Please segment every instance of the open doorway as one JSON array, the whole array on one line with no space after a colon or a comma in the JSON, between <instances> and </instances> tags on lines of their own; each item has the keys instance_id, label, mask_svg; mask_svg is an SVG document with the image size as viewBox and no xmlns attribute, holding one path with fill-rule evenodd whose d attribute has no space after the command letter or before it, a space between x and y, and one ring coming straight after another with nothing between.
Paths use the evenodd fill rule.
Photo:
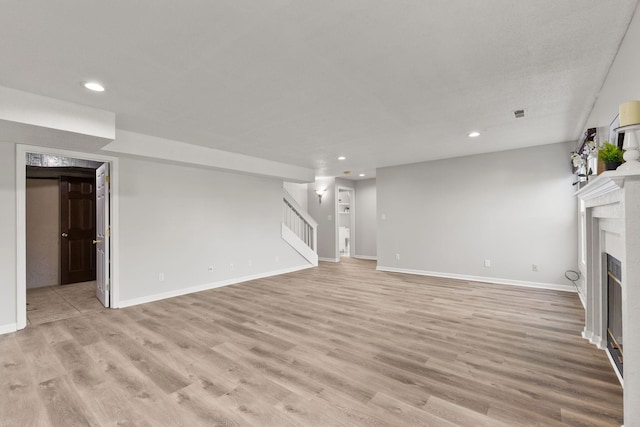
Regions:
<instances>
[{"instance_id":1,"label":"open doorway","mask_svg":"<svg viewBox=\"0 0 640 427\"><path fill-rule=\"evenodd\" d=\"M338 253L340 257L350 257L355 255L355 189L346 187L338 187L337 208L337 217Z\"/></svg>"},{"instance_id":2,"label":"open doorway","mask_svg":"<svg viewBox=\"0 0 640 427\"><path fill-rule=\"evenodd\" d=\"M114 267L111 235L113 230L112 199L115 195L109 190L111 181L109 171L115 169L116 159L35 147L18 146L17 154L18 234L17 328L22 329L29 323L35 324L68 318L114 306Z\"/></svg>"},{"instance_id":3,"label":"open doorway","mask_svg":"<svg viewBox=\"0 0 640 427\"><path fill-rule=\"evenodd\" d=\"M104 307L96 298L96 251L94 246L96 237L96 171L103 163L56 156L28 153L26 160L26 261L27 324L39 324L72 317L88 312L100 310Z\"/></svg>"}]
</instances>

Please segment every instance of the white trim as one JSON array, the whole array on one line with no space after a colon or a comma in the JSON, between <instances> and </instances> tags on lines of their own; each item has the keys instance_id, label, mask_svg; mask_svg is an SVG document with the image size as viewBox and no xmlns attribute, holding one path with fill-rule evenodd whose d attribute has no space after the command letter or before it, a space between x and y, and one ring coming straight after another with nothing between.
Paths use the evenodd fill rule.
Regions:
<instances>
[{"instance_id":1,"label":"white trim","mask_svg":"<svg viewBox=\"0 0 640 427\"><path fill-rule=\"evenodd\" d=\"M608 348L607 349L606 347L605 352L610 362L614 372L615 372L618 379L623 389L624 389L624 383L623 379L618 370L618 368L613 359Z\"/></svg>"},{"instance_id":2,"label":"white trim","mask_svg":"<svg viewBox=\"0 0 640 427\"><path fill-rule=\"evenodd\" d=\"M333 262L335 263L340 262L340 258L332 258L318 257L319 262L320 261L329 262Z\"/></svg>"},{"instance_id":3,"label":"white trim","mask_svg":"<svg viewBox=\"0 0 640 427\"><path fill-rule=\"evenodd\" d=\"M111 270L111 298L114 308L119 306L119 194L119 159L115 157L36 146L17 144L16 149L16 289L16 326L17 330L25 328L27 323L26 306L26 183L26 153L33 153L55 155L110 163L111 207L111 213L110 218L112 249L110 266Z\"/></svg>"},{"instance_id":4,"label":"white trim","mask_svg":"<svg viewBox=\"0 0 640 427\"><path fill-rule=\"evenodd\" d=\"M147 303L166 299L193 293L241 283L253 280L285 274L314 267L310 265L303 265L274 271L224 280L216 282L199 285L187 288L179 289L132 299L120 301L119 307L122 308Z\"/></svg>"},{"instance_id":5,"label":"white trim","mask_svg":"<svg viewBox=\"0 0 640 427\"><path fill-rule=\"evenodd\" d=\"M403 273L408 274L430 276L457 279L469 281L478 282L535 288L553 290L575 293L578 291L573 286L569 285L554 284L505 279L466 275L418 270L404 269L391 267L377 266L377 270L381 271Z\"/></svg>"},{"instance_id":6,"label":"white trim","mask_svg":"<svg viewBox=\"0 0 640 427\"><path fill-rule=\"evenodd\" d=\"M27 150L23 150L22 146L16 144L16 305L15 309L16 317L16 328L21 329L25 328L27 323L26 306L26 156Z\"/></svg>"},{"instance_id":7,"label":"white trim","mask_svg":"<svg viewBox=\"0 0 640 427\"><path fill-rule=\"evenodd\" d=\"M369 260L377 260L377 256L359 255L354 255L353 258Z\"/></svg>"},{"instance_id":8,"label":"white trim","mask_svg":"<svg viewBox=\"0 0 640 427\"><path fill-rule=\"evenodd\" d=\"M16 332L17 330L17 324L15 323L12 324L0 325L0 335L10 333Z\"/></svg>"},{"instance_id":9,"label":"white trim","mask_svg":"<svg viewBox=\"0 0 640 427\"><path fill-rule=\"evenodd\" d=\"M318 257L316 252L315 252L308 246L291 230L286 226L283 222L281 225L281 238L285 241L310 263L313 267L318 265Z\"/></svg>"},{"instance_id":10,"label":"white trim","mask_svg":"<svg viewBox=\"0 0 640 427\"><path fill-rule=\"evenodd\" d=\"M584 309L586 309L586 300L584 296L580 290L578 289L577 288L577 292L581 302Z\"/></svg>"}]
</instances>

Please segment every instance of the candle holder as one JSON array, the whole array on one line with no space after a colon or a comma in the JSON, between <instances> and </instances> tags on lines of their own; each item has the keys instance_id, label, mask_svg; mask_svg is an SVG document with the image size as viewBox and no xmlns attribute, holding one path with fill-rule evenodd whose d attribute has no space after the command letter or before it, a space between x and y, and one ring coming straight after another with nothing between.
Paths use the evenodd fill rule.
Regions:
<instances>
[{"instance_id":1,"label":"candle holder","mask_svg":"<svg viewBox=\"0 0 640 427\"><path fill-rule=\"evenodd\" d=\"M638 143L638 133L640 130L640 124L635 124L631 125L623 126L615 129L617 133L624 133L624 137L623 150L625 151L623 157L625 162L615 170L622 171L640 171L640 147Z\"/></svg>"}]
</instances>

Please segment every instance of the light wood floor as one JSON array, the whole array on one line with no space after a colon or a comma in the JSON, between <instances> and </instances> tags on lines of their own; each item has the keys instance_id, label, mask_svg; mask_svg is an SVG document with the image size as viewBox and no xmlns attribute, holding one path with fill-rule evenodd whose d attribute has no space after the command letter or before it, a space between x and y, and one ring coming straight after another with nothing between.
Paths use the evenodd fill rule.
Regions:
<instances>
[{"instance_id":1,"label":"light wood floor","mask_svg":"<svg viewBox=\"0 0 640 427\"><path fill-rule=\"evenodd\" d=\"M0 423L4 426L56 425L205 426L533 426L619 426L622 422L622 392L605 355L580 338L583 311L576 294L380 272L376 272L374 262L345 258L339 264L323 263L317 268L119 310L105 310L33 326L17 333L0 336Z\"/></svg>"},{"instance_id":2,"label":"light wood floor","mask_svg":"<svg viewBox=\"0 0 640 427\"><path fill-rule=\"evenodd\" d=\"M96 281L85 282L72 284L27 289L26 295L27 303L27 316L28 324L35 325L79 316L85 313L93 312L105 309L96 297Z\"/></svg>"}]
</instances>

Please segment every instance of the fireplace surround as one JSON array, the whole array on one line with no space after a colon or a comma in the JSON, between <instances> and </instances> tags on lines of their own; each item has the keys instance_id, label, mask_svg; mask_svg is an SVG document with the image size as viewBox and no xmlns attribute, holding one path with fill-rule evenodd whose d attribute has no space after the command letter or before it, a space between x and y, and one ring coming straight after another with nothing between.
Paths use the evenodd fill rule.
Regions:
<instances>
[{"instance_id":1,"label":"fireplace surround","mask_svg":"<svg viewBox=\"0 0 640 427\"><path fill-rule=\"evenodd\" d=\"M581 288L581 294L585 308L585 323L583 337L599 348L608 352L609 292L608 255L620 261L615 274L619 288L612 288L612 292L619 292L619 302L621 309L621 329L614 333L620 333L622 338L618 345L624 344L624 377L618 372L620 380L624 387L624 418L626 427L640 425L640 331L640 171L615 171L604 172L577 192L581 207L580 220L581 231L579 264L584 278ZM615 366L614 355L609 357Z\"/></svg>"},{"instance_id":2,"label":"fireplace surround","mask_svg":"<svg viewBox=\"0 0 640 427\"><path fill-rule=\"evenodd\" d=\"M607 350L615 368L620 378L624 378L623 371L623 338L622 311L622 272L621 262L610 254L606 254L606 258L607 306Z\"/></svg>"}]
</instances>

